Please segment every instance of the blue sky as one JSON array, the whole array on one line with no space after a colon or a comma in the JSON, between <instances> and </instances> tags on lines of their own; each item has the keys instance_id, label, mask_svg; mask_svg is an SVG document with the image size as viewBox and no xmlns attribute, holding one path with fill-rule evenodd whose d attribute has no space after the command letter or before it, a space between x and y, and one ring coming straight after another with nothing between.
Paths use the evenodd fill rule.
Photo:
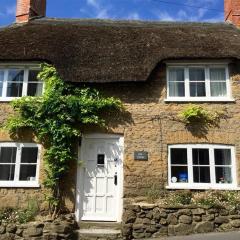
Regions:
<instances>
[{"instance_id":1,"label":"blue sky","mask_svg":"<svg viewBox=\"0 0 240 240\"><path fill-rule=\"evenodd\" d=\"M223 4L224 0L47 0L47 16L50 17L84 18L97 18L120 19L133 19L150 20L173 21L205 21L210 22L223 21ZM16 0L0 0L0 25L8 25L15 21L15 12ZM166 2L179 4L180 5L166 4ZM187 5L201 7L201 8L188 7ZM212 11L207 9L215 9L219 11Z\"/></svg>"}]
</instances>

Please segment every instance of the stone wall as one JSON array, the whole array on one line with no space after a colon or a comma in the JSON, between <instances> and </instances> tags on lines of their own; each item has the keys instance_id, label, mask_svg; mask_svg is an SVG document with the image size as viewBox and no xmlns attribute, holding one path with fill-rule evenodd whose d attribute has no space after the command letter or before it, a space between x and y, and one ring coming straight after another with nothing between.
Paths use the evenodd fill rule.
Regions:
<instances>
[{"instance_id":1,"label":"stone wall","mask_svg":"<svg viewBox=\"0 0 240 240\"><path fill-rule=\"evenodd\" d=\"M162 189L167 185L168 168L167 164L168 146L170 144L205 143L220 144L229 144L235 146L236 152L236 162L240 161L240 86L240 78L232 77L240 73L240 63L236 62L230 66L232 96L235 102L225 102L197 103L209 110L221 110L225 108L227 111L228 118L221 120L219 128L212 128L203 135L201 132L189 132L182 123L173 120L171 116L176 117L188 103L169 103L165 102L166 94L166 66L162 63L154 71L146 82L112 83L88 84L98 89L106 96L114 96L120 98L124 104L126 112L124 115L117 115L108 120L108 130L93 128L84 130L91 133L102 132L121 134L124 138L124 199L126 204L140 196L144 195L150 186L155 185ZM40 200L44 200L44 195L45 190L42 183L44 179L44 167L42 161L40 167L40 188L17 189L3 188L0 189L0 205L9 205L13 207L25 205L26 198L35 197ZM66 208L73 213L75 207L76 177L76 172L77 162L73 160L70 172L67 176L63 186ZM2 122L6 117L12 111L8 103L0 103L0 122ZM141 151L146 150L149 154L149 161L134 161L134 151ZM0 132L0 141L16 141L4 132ZM16 140L26 142L33 141L31 136ZM237 175L239 180L240 172L240 164L237 164Z\"/></svg>"},{"instance_id":2,"label":"stone wall","mask_svg":"<svg viewBox=\"0 0 240 240\"><path fill-rule=\"evenodd\" d=\"M155 238L163 236L168 236L185 235L197 233L205 233L217 231L219 232L240 230L240 210L233 210L193 207L163 207L156 205L148 205L131 205L125 206L123 217L123 235L125 240L135 239L150 238L150 237Z\"/></svg>"},{"instance_id":3,"label":"stone wall","mask_svg":"<svg viewBox=\"0 0 240 240\"><path fill-rule=\"evenodd\" d=\"M74 230L78 229L78 226L74 219L74 216L70 214L63 216L53 221L51 220L47 220L40 222L32 222L25 224L20 225L11 223L7 224L1 223L0 228L0 240L28 240L32 239L39 240L46 240L48 239L55 240L59 239L64 240L73 240L78 238Z\"/></svg>"}]
</instances>

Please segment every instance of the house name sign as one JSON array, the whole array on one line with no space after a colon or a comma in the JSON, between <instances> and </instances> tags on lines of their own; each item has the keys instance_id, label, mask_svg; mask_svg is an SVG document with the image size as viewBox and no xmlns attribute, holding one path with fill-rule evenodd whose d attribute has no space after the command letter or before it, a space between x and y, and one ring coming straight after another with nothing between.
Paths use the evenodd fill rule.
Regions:
<instances>
[{"instance_id":1,"label":"house name sign","mask_svg":"<svg viewBox=\"0 0 240 240\"><path fill-rule=\"evenodd\" d=\"M148 152L144 151L135 151L134 154L134 160L143 161L148 161Z\"/></svg>"}]
</instances>

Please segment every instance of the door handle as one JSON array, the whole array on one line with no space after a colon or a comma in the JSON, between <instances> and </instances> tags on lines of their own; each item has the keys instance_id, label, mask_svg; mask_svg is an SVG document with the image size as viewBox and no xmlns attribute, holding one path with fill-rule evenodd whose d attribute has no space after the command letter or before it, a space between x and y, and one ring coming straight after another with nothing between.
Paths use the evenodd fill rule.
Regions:
<instances>
[{"instance_id":1,"label":"door handle","mask_svg":"<svg viewBox=\"0 0 240 240\"><path fill-rule=\"evenodd\" d=\"M115 173L114 178L114 184L117 185L117 173Z\"/></svg>"}]
</instances>

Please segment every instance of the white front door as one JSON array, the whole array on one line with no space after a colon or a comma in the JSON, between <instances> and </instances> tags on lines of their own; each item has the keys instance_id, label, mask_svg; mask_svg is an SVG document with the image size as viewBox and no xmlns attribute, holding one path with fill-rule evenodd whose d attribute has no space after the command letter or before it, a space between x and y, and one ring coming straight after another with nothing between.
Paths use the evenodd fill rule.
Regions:
<instances>
[{"instance_id":1,"label":"white front door","mask_svg":"<svg viewBox=\"0 0 240 240\"><path fill-rule=\"evenodd\" d=\"M119 221L120 219L122 200L122 159L123 139L118 136L102 134L96 134L94 135L88 135L83 137L81 146L80 155L83 166L79 166L78 177L77 191L79 191L79 196L77 196L77 207L81 207L77 212L79 215L78 220L108 221Z\"/></svg>"}]
</instances>

